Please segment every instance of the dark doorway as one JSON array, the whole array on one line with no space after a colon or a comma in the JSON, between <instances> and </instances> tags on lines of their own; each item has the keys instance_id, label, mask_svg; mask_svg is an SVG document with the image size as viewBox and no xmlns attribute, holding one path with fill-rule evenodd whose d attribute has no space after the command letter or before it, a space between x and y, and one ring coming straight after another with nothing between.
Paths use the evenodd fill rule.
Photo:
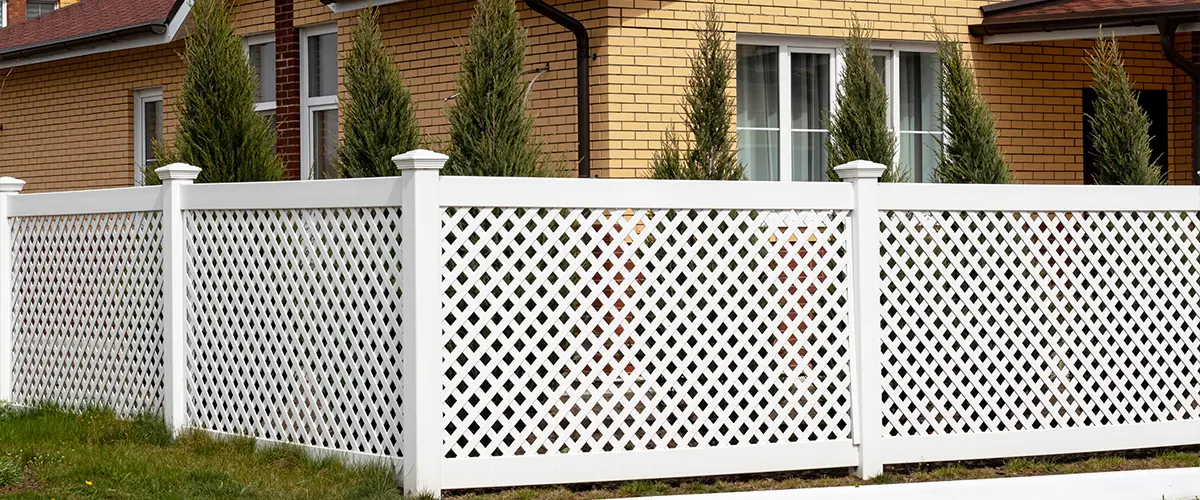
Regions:
<instances>
[{"instance_id":1,"label":"dark doorway","mask_svg":"<svg viewBox=\"0 0 1200 500\"><path fill-rule=\"evenodd\" d=\"M1152 155L1152 160L1160 166L1164 176L1168 174L1168 165L1168 93L1164 90L1145 90L1139 92L1139 104L1149 117ZM1091 137L1091 125L1089 117L1094 111L1095 91L1091 88L1083 88L1083 100L1084 184L1095 184L1095 177L1097 173Z\"/></svg>"}]
</instances>

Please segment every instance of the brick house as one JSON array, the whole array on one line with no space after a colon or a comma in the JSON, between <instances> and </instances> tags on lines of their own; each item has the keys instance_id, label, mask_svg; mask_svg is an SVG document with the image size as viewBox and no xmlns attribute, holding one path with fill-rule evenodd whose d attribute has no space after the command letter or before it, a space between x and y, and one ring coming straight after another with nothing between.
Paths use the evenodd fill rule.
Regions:
<instances>
[{"instance_id":1,"label":"brick house","mask_svg":"<svg viewBox=\"0 0 1200 500\"><path fill-rule=\"evenodd\" d=\"M933 109L939 97L930 40L934 19L965 41L1000 127L1001 142L1021 182L1084 183L1090 163L1084 131L1090 75L1083 58L1099 30L1120 36L1127 64L1153 122L1155 144L1172 184L1194 183L1192 133L1195 116L1191 60L1200 56L1191 32L1200 26L1199 0L860 0L724 0L718 3L738 57L737 119L741 156L754 180L814 180L822 176L824 130L820 117L829 110L840 64L840 38L853 14L877 29L877 62L888 83L902 161L919 179L928 175L941 135ZM171 138L176 119L172 106L183 76L182 52L189 8L185 0L88 0L49 2L2 0L5 16L0 45L0 173L28 180L27 192L125 186L136 183L137 165L152 159L147 147L150 137ZM687 58L705 2L643 0L517 0L530 37L531 106L548 147L575 161L583 143L591 147L579 169L591 177L631 177L644 172L668 125L681 123L679 97L688 75ZM279 132L279 148L291 178L322 177L337 139L341 67L362 0L234 0L234 23L262 80L260 113L272 116ZM474 6L471 0L378 0L385 39L415 96L427 140L435 149L447 132L443 109L453 92L457 56ZM587 63L588 130L579 131L577 62ZM586 34L590 47L580 52L575 34ZM791 108L792 130L779 126Z\"/></svg>"}]
</instances>

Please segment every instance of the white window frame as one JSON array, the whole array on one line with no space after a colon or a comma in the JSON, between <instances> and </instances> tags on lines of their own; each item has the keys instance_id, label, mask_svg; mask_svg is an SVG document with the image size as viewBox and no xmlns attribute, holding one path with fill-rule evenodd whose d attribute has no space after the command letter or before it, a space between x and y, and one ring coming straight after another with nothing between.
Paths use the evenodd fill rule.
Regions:
<instances>
[{"instance_id":1,"label":"white window frame","mask_svg":"<svg viewBox=\"0 0 1200 500\"><path fill-rule=\"evenodd\" d=\"M250 53L250 47L256 45L261 45L271 43L275 43L276 39L274 33L266 33L247 36L243 38L243 51L248 61ZM255 103L255 112L260 113L269 111L274 112L277 107L277 100L270 101L261 101ZM278 45L275 49L278 50Z\"/></svg>"},{"instance_id":2,"label":"white window frame","mask_svg":"<svg viewBox=\"0 0 1200 500\"><path fill-rule=\"evenodd\" d=\"M779 155L779 181L792 182L792 133L807 131L810 129L792 129L791 90L791 54L796 53L830 54L830 102L828 108L831 115L837 111L836 89L841 79L844 66L844 39L802 38L782 36L738 34L736 41L737 45L773 46L778 48L779 58L779 112L780 122ZM887 82L889 125L897 142L896 152L893 161L898 163L900 159L900 107L897 99L900 95L900 52L936 53L936 45L929 43L876 40L871 46L873 55L886 55L888 75L884 76ZM759 130L754 128L739 128L739 130ZM936 134L944 136L944 131ZM811 129L817 131L824 129Z\"/></svg>"},{"instance_id":3,"label":"white window frame","mask_svg":"<svg viewBox=\"0 0 1200 500\"><path fill-rule=\"evenodd\" d=\"M145 104L153 102L163 102L163 94L162 87L152 87L134 91L134 186L140 186L145 184L143 169L147 161L145 150L149 139L145 135Z\"/></svg>"},{"instance_id":4,"label":"white window frame","mask_svg":"<svg viewBox=\"0 0 1200 500\"><path fill-rule=\"evenodd\" d=\"M0 0L0 28L7 27L7 0Z\"/></svg>"},{"instance_id":5,"label":"white window frame","mask_svg":"<svg viewBox=\"0 0 1200 500\"><path fill-rule=\"evenodd\" d=\"M315 146L312 139L313 127L312 117L315 112L338 109L338 97L336 92L331 96L309 97L309 64L308 43L310 37L328 34L337 34L337 24L329 24L302 29L300 39L300 88L301 104L300 108L301 179L312 179L316 178L311 170L315 159Z\"/></svg>"}]
</instances>

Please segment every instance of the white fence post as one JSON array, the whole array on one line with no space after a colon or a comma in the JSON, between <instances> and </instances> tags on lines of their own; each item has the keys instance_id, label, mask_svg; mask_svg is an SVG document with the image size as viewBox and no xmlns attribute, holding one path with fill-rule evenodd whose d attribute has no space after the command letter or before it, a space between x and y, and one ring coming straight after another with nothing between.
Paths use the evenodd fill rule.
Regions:
<instances>
[{"instance_id":1,"label":"white fence post","mask_svg":"<svg viewBox=\"0 0 1200 500\"><path fill-rule=\"evenodd\" d=\"M854 206L851 217L853 336L852 379L852 417L854 424L854 440L859 452L859 465L856 474L865 479L883 474L881 443L883 439L882 409L882 357L879 248L878 180L886 166L860 159L834 168L838 175L854 186Z\"/></svg>"},{"instance_id":2,"label":"white fence post","mask_svg":"<svg viewBox=\"0 0 1200 500\"><path fill-rule=\"evenodd\" d=\"M12 240L9 207L11 196L20 192L25 185L25 181L9 177L0 177L0 401L11 401L14 375L13 357L14 310Z\"/></svg>"},{"instance_id":3,"label":"white fence post","mask_svg":"<svg viewBox=\"0 0 1200 500\"><path fill-rule=\"evenodd\" d=\"M182 210L181 187L192 183L200 174L201 168L181 163L174 163L154 170L162 181L163 198L162 229L163 248L162 253L164 358L164 414L167 425L177 435L186 422L187 385L186 374L186 339L184 299L185 262L184 233Z\"/></svg>"},{"instance_id":4,"label":"white fence post","mask_svg":"<svg viewBox=\"0 0 1200 500\"><path fill-rule=\"evenodd\" d=\"M402 397L403 481L405 494L430 493L437 497L441 496L442 420L443 401L441 363L442 354L441 325L443 320L441 312L441 208L439 200L439 172L447 160L447 156L427 150L416 150L392 157L401 172L402 211L401 215L402 339Z\"/></svg>"}]
</instances>

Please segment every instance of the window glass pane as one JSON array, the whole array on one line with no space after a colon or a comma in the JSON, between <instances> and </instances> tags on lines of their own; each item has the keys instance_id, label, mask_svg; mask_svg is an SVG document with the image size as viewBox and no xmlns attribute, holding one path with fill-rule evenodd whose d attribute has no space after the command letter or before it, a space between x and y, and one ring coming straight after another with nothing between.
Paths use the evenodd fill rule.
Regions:
<instances>
[{"instance_id":1,"label":"window glass pane","mask_svg":"<svg viewBox=\"0 0 1200 500\"><path fill-rule=\"evenodd\" d=\"M937 108L941 98L941 93L937 82L938 63L935 53L920 53L902 52L900 64L901 79L900 84L900 115L902 131L941 131L941 124L937 114Z\"/></svg>"},{"instance_id":2,"label":"window glass pane","mask_svg":"<svg viewBox=\"0 0 1200 500\"><path fill-rule=\"evenodd\" d=\"M32 19L54 11L58 2L54 1L35 1L31 0L26 3L26 19Z\"/></svg>"},{"instance_id":3,"label":"window glass pane","mask_svg":"<svg viewBox=\"0 0 1200 500\"><path fill-rule=\"evenodd\" d=\"M771 181L779 180L779 159L780 153L779 134L778 130L738 130L739 149L738 156L740 162L745 166L748 180Z\"/></svg>"},{"instance_id":4,"label":"window glass pane","mask_svg":"<svg viewBox=\"0 0 1200 500\"><path fill-rule=\"evenodd\" d=\"M888 72L887 68L888 64L888 56L884 54L873 54L873 59L877 73L881 76L886 87L888 83Z\"/></svg>"},{"instance_id":5,"label":"window glass pane","mask_svg":"<svg viewBox=\"0 0 1200 500\"><path fill-rule=\"evenodd\" d=\"M336 178L338 176L334 167L338 137L338 109L329 109L328 110L314 111L312 116L313 128L313 143L316 178L321 179Z\"/></svg>"},{"instance_id":6,"label":"window glass pane","mask_svg":"<svg viewBox=\"0 0 1200 500\"><path fill-rule=\"evenodd\" d=\"M738 128L778 128L779 95L778 47L770 47L739 45L737 49L738 53L737 70L737 92Z\"/></svg>"},{"instance_id":7,"label":"window glass pane","mask_svg":"<svg viewBox=\"0 0 1200 500\"><path fill-rule=\"evenodd\" d=\"M162 101L145 101L143 104L143 156L146 160L146 165L153 165L156 161L153 149L153 145L155 141L161 142L163 137L162 122Z\"/></svg>"},{"instance_id":8,"label":"window glass pane","mask_svg":"<svg viewBox=\"0 0 1200 500\"><path fill-rule=\"evenodd\" d=\"M746 167L748 178L752 180L777 180L779 175L779 59L779 47L739 45L737 49L737 101L739 137L739 160Z\"/></svg>"},{"instance_id":9,"label":"window glass pane","mask_svg":"<svg viewBox=\"0 0 1200 500\"><path fill-rule=\"evenodd\" d=\"M272 102L276 100L275 42L252 45L249 48L249 60L259 83L256 95L256 102Z\"/></svg>"},{"instance_id":10,"label":"window glass pane","mask_svg":"<svg viewBox=\"0 0 1200 500\"><path fill-rule=\"evenodd\" d=\"M938 108L942 96L938 80L939 63L934 53L900 52L900 157L902 167L910 173L911 180L917 182L929 182L941 147L941 124ZM915 134L905 132L927 132Z\"/></svg>"},{"instance_id":11,"label":"window glass pane","mask_svg":"<svg viewBox=\"0 0 1200 500\"><path fill-rule=\"evenodd\" d=\"M825 179L825 164L827 160L825 123L828 117L830 102L831 56L827 54L793 53L791 58L792 140L792 180L797 181L819 181Z\"/></svg>"},{"instance_id":12,"label":"window glass pane","mask_svg":"<svg viewBox=\"0 0 1200 500\"><path fill-rule=\"evenodd\" d=\"M826 54L809 54L797 53L791 55L792 129L825 129L824 124L830 103L830 56Z\"/></svg>"},{"instance_id":13,"label":"window glass pane","mask_svg":"<svg viewBox=\"0 0 1200 500\"><path fill-rule=\"evenodd\" d=\"M308 36L308 77L309 97L329 96L337 94L337 37L336 33Z\"/></svg>"},{"instance_id":14,"label":"window glass pane","mask_svg":"<svg viewBox=\"0 0 1200 500\"><path fill-rule=\"evenodd\" d=\"M825 144L828 136L827 132L793 132L792 141L792 161L793 165L792 176L793 181L823 181L827 180L826 172L828 160L827 150Z\"/></svg>"},{"instance_id":15,"label":"window glass pane","mask_svg":"<svg viewBox=\"0 0 1200 500\"><path fill-rule=\"evenodd\" d=\"M924 133L902 132L900 136L900 153L901 163L908 172L913 182L932 182L932 176L942 145L940 133Z\"/></svg>"}]
</instances>

